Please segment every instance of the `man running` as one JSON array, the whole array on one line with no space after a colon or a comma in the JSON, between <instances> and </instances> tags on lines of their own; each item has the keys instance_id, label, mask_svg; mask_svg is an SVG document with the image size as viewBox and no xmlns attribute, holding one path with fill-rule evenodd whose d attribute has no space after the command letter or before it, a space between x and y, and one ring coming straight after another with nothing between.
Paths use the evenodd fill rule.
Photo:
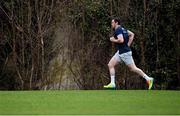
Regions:
<instances>
[{"instance_id":1,"label":"man running","mask_svg":"<svg viewBox=\"0 0 180 116\"><path fill-rule=\"evenodd\" d=\"M131 52L130 46L134 38L134 33L121 27L119 19L114 18L111 22L111 25L114 31L114 36L110 38L110 41L114 43L115 43L117 49L118 49L114 56L111 59L108 64L110 74L111 82L107 85L104 86L104 88L114 88L116 87L115 82L115 66L120 62L124 62L126 65L130 70L131 71L136 73L145 79L149 87L148 86L149 91L152 87L153 83L153 78L146 75L142 70L137 67L136 66L133 59L132 54L132 50Z\"/></svg>"}]
</instances>

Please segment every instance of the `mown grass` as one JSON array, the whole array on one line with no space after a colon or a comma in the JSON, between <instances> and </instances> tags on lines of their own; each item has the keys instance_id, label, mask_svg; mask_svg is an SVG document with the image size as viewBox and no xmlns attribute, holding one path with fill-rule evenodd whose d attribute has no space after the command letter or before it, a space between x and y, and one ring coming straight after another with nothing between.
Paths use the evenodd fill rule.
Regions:
<instances>
[{"instance_id":1,"label":"mown grass","mask_svg":"<svg viewBox=\"0 0 180 116\"><path fill-rule=\"evenodd\" d=\"M132 90L76 90L70 91L0 91L0 114L15 114L19 115L24 114L67 114L69 115L74 114L95 115L102 114L104 115L125 114L123 115L134 114L138 115L143 114L164 114L168 115L173 114L180 114L180 91L162 91Z\"/></svg>"}]
</instances>

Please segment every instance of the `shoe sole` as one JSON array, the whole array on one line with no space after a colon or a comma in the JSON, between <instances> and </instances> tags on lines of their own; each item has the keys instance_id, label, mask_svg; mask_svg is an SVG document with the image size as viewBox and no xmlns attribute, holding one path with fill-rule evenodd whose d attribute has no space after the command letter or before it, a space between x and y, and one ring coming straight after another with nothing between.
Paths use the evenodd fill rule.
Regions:
<instances>
[{"instance_id":1,"label":"shoe sole","mask_svg":"<svg viewBox=\"0 0 180 116\"><path fill-rule=\"evenodd\" d=\"M105 90L115 90L117 88L106 88L104 87Z\"/></svg>"}]
</instances>

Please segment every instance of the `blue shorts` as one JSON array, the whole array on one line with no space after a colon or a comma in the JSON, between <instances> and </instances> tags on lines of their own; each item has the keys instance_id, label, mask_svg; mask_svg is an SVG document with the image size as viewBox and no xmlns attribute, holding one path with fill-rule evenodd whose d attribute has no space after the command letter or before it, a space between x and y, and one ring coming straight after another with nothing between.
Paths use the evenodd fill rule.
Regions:
<instances>
[{"instance_id":1,"label":"blue shorts","mask_svg":"<svg viewBox=\"0 0 180 116\"><path fill-rule=\"evenodd\" d=\"M127 65L135 63L134 62L132 55L132 52L131 51L121 54L120 55L118 50L113 57L114 58L119 62L122 63L123 62Z\"/></svg>"}]
</instances>

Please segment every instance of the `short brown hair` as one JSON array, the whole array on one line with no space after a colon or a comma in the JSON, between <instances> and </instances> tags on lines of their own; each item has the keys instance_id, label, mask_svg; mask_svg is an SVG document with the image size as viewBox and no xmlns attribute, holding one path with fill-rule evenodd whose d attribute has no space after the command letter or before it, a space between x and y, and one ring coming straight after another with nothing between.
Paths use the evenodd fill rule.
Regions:
<instances>
[{"instance_id":1,"label":"short brown hair","mask_svg":"<svg viewBox=\"0 0 180 116\"><path fill-rule=\"evenodd\" d=\"M120 24L120 19L118 18L113 18L112 21L113 19L116 24L117 22L119 26Z\"/></svg>"}]
</instances>

